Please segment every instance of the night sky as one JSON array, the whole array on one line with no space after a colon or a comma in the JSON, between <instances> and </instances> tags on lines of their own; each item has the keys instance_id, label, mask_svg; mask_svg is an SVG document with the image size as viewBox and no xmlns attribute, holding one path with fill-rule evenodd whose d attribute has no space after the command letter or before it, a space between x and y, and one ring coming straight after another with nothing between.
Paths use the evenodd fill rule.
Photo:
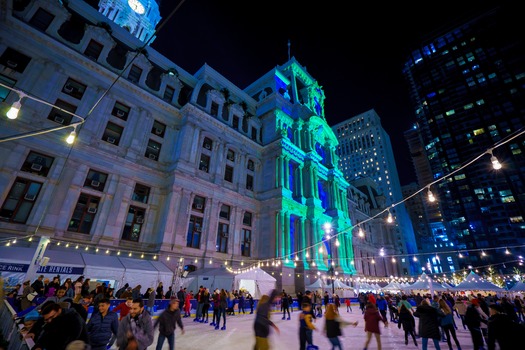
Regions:
<instances>
[{"instance_id":1,"label":"night sky","mask_svg":"<svg viewBox=\"0 0 525 350\"><path fill-rule=\"evenodd\" d=\"M353 10L354 2L338 1L311 2L291 0L248 1L186 0L164 26L164 21L181 0L162 0L161 5L161 26L156 39L151 46L192 75L206 63L240 88L244 88L278 65L284 64L288 59L288 40L290 40L290 56L295 58L325 90L325 115L329 124L333 125L371 109L375 109L392 141L401 184L404 185L416 180L403 132L411 127L415 119L409 104L407 88L401 73L408 54L428 35L440 31L456 20L465 19L497 6L498 1L445 0L434 2L422 2L418 5L399 3L360 2Z\"/></svg>"}]
</instances>

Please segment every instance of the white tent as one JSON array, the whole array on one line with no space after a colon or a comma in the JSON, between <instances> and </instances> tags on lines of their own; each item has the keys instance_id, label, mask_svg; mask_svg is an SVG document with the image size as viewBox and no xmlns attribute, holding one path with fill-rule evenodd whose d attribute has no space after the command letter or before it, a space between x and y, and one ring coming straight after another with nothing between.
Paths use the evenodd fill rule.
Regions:
<instances>
[{"instance_id":1,"label":"white tent","mask_svg":"<svg viewBox=\"0 0 525 350\"><path fill-rule=\"evenodd\" d=\"M255 268L239 274L235 275L234 282L234 289L238 290L242 289L246 289L255 299L259 299L262 295L266 294L269 295L272 290L275 289L276 283L276 279L272 276L263 270L259 268Z\"/></svg>"},{"instance_id":2,"label":"white tent","mask_svg":"<svg viewBox=\"0 0 525 350\"><path fill-rule=\"evenodd\" d=\"M140 284L144 287L157 287L159 280L166 286L172 285L173 273L168 267L161 262L141 259L123 258L102 253L98 254L92 254L79 251L73 248L52 249L48 247L43 256L49 258L46 266L40 267L37 273L50 278L57 275L63 280L70 277L73 281L81 275L94 281L106 281L116 289L127 282L131 287ZM2 273L3 278L10 277L9 282L21 283L30 262L34 254L36 247L2 246L0 250L0 270L17 272L16 276L11 273Z\"/></svg>"},{"instance_id":3,"label":"white tent","mask_svg":"<svg viewBox=\"0 0 525 350\"><path fill-rule=\"evenodd\" d=\"M469 291L479 290L480 291L497 291L501 292L506 290L488 281L483 279L475 273L471 271L464 281L458 284L454 289L460 291L468 290Z\"/></svg>"},{"instance_id":4,"label":"white tent","mask_svg":"<svg viewBox=\"0 0 525 350\"><path fill-rule=\"evenodd\" d=\"M86 254L82 253L82 257L87 265L84 272L85 276L93 280L110 280L113 287L117 289L123 286L126 281L124 281L125 268L117 256ZM130 286L134 287L135 286L130 283Z\"/></svg>"},{"instance_id":5,"label":"white tent","mask_svg":"<svg viewBox=\"0 0 525 350\"><path fill-rule=\"evenodd\" d=\"M225 289L226 291L230 291L234 288L234 284L235 274L229 271L223 267L218 268L205 268L194 271L189 273L187 277L194 278L188 286L187 289L196 293L201 285L207 288L211 291L217 289Z\"/></svg>"},{"instance_id":6,"label":"white tent","mask_svg":"<svg viewBox=\"0 0 525 350\"><path fill-rule=\"evenodd\" d=\"M409 286L405 287L405 290L429 290L433 289L435 291L445 291L450 290L453 288L451 287L444 286L437 282L432 280L432 278L425 273L422 273L420 277L419 277L417 281Z\"/></svg>"},{"instance_id":7,"label":"white tent","mask_svg":"<svg viewBox=\"0 0 525 350\"><path fill-rule=\"evenodd\" d=\"M327 288L327 285L323 282L321 278L318 278L315 282L311 284L306 286L306 289L315 291L316 290L322 290Z\"/></svg>"},{"instance_id":8,"label":"white tent","mask_svg":"<svg viewBox=\"0 0 525 350\"><path fill-rule=\"evenodd\" d=\"M381 288L381 289L389 291L400 291L404 290L404 287L399 283L395 281L393 281L391 282L385 286Z\"/></svg>"}]
</instances>

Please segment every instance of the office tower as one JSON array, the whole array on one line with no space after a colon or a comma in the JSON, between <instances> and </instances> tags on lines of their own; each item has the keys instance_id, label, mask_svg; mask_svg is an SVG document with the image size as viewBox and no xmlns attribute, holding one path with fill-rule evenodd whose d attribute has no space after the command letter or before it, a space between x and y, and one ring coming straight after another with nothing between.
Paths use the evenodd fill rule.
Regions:
<instances>
[{"instance_id":1,"label":"office tower","mask_svg":"<svg viewBox=\"0 0 525 350\"><path fill-rule=\"evenodd\" d=\"M505 5L474 17L429 37L417 48L413 50L404 67L404 75L407 81L416 119L414 129L406 134L414 157L414 162L420 186L434 185L429 187L439 202L447 239L456 245L460 268L491 266L509 272L521 255L525 241L524 205L524 183L523 128L525 124L524 87L525 69L525 52L519 12L514 5ZM496 159L503 165L498 171L492 167Z\"/></svg>"},{"instance_id":2,"label":"office tower","mask_svg":"<svg viewBox=\"0 0 525 350\"><path fill-rule=\"evenodd\" d=\"M340 143L336 153L339 157L339 167L343 173L346 180L351 181L365 177L371 177L377 184L378 190L385 198L385 207L394 218L394 222L391 226L391 235L396 238L395 254L413 254L417 252L412 225L404 204L396 165L390 138L382 126L379 115L372 109L331 127ZM418 274L418 265L408 258L407 266L403 267L402 274Z\"/></svg>"}]
</instances>

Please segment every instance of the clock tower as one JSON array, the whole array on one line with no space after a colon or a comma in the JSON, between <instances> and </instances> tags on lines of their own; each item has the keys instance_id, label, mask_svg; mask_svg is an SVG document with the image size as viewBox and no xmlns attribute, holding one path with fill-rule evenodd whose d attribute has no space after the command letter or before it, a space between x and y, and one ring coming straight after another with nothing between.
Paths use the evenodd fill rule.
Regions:
<instances>
[{"instance_id":1,"label":"clock tower","mask_svg":"<svg viewBox=\"0 0 525 350\"><path fill-rule=\"evenodd\" d=\"M161 19L159 5L160 0L100 0L99 5L99 12L100 12L118 25L126 29L133 35L144 42L149 41L150 45L155 38L151 39L155 32L155 28Z\"/></svg>"}]
</instances>

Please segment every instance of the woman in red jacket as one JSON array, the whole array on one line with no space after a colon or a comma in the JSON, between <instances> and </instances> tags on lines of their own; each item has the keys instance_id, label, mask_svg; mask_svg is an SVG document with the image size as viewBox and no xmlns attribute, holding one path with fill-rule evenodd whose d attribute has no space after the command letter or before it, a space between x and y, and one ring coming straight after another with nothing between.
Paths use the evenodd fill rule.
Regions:
<instances>
[{"instance_id":1,"label":"woman in red jacket","mask_svg":"<svg viewBox=\"0 0 525 350\"><path fill-rule=\"evenodd\" d=\"M191 312L191 304L190 300L193 298L193 294L191 290L189 294L188 292L185 297L184 306L184 310L185 314L184 317L190 317L191 315L190 310Z\"/></svg>"},{"instance_id":2,"label":"woman in red jacket","mask_svg":"<svg viewBox=\"0 0 525 350\"><path fill-rule=\"evenodd\" d=\"M376 339L377 345L377 349L381 350L381 344L380 333L379 322L383 322L386 328L389 322L383 317L374 304L368 303L365 308L365 312L364 316L366 337L366 341L364 346L364 350L366 350L371 340L372 335L374 335Z\"/></svg>"}]
</instances>

